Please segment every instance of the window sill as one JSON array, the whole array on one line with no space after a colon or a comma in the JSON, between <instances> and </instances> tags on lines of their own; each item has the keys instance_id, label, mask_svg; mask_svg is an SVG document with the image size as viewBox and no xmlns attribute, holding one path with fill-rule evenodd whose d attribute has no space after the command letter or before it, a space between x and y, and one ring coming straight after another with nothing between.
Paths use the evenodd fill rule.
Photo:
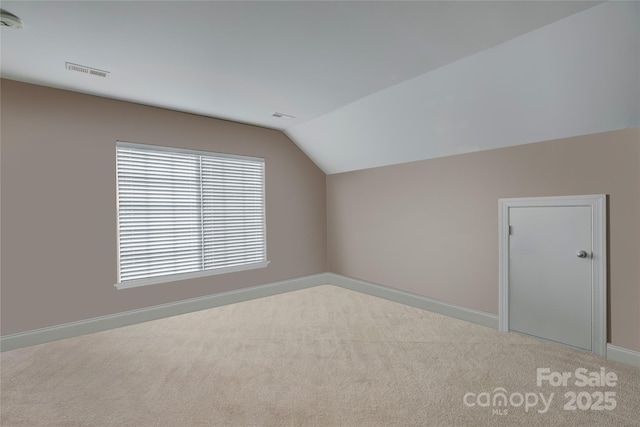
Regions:
<instances>
[{"instance_id":1,"label":"window sill","mask_svg":"<svg viewBox=\"0 0 640 427\"><path fill-rule=\"evenodd\" d=\"M270 260L261 262L236 266L189 273L168 275L144 279L133 280L122 283L116 283L114 286L118 289L125 289L163 283L172 282L215 275L231 273L268 267Z\"/></svg>"}]
</instances>

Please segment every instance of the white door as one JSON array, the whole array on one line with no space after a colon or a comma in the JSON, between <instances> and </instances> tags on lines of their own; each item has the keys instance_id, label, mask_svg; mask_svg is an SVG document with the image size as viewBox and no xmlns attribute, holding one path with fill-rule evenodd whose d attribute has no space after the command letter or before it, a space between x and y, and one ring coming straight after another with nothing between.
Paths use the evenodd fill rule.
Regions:
<instances>
[{"instance_id":1,"label":"white door","mask_svg":"<svg viewBox=\"0 0 640 427\"><path fill-rule=\"evenodd\" d=\"M606 357L607 332L606 327L606 195L575 196L499 199L499 329L503 331L516 331L591 351L597 355Z\"/></svg>"},{"instance_id":2,"label":"white door","mask_svg":"<svg viewBox=\"0 0 640 427\"><path fill-rule=\"evenodd\" d=\"M587 206L564 206L560 207L515 207L510 209L509 216L510 233L509 238L509 321L511 330L555 341L588 350L592 350L592 261L591 208Z\"/></svg>"}]
</instances>

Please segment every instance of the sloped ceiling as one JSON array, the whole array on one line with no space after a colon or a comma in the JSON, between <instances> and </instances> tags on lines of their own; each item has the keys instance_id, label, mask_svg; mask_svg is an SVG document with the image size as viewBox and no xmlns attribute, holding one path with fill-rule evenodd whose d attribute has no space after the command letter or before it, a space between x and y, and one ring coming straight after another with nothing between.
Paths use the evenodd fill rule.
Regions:
<instances>
[{"instance_id":1,"label":"sloped ceiling","mask_svg":"<svg viewBox=\"0 0 640 427\"><path fill-rule=\"evenodd\" d=\"M325 172L329 174L548 140L640 126L640 2L626 2L600 5L477 54L470 56L364 98L286 131Z\"/></svg>"},{"instance_id":2,"label":"sloped ceiling","mask_svg":"<svg viewBox=\"0 0 640 427\"><path fill-rule=\"evenodd\" d=\"M638 3L583 2L300 2L56 1L3 1L1 7L23 19L23 30L2 29L0 65L1 77L247 123L282 130L328 174L597 131L638 125L638 20ZM65 61L109 71L109 78L99 78L65 70ZM271 116L276 111L296 118L284 120Z\"/></svg>"}]
</instances>

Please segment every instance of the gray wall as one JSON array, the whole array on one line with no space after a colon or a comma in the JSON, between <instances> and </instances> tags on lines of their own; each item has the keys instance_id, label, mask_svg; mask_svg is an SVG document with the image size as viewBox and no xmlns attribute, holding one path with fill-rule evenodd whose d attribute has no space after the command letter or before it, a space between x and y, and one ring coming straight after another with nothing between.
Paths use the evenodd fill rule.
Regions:
<instances>
[{"instance_id":1,"label":"gray wall","mask_svg":"<svg viewBox=\"0 0 640 427\"><path fill-rule=\"evenodd\" d=\"M6 80L1 80L1 232L1 313L2 335L261 284L326 271L326 220L325 175L282 132ZM117 140L264 157L266 164L266 212L269 267L262 269L116 291L116 202L115 147Z\"/></svg>"},{"instance_id":2,"label":"gray wall","mask_svg":"<svg viewBox=\"0 0 640 427\"><path fill-rule=\"evenodd\" d=\"M498 198L594 194L609 194L609 305L610 343L623 347L640 351L640 129L636 128L518 146L332 175L327 177L328 235L329 271L394 287L425 296L498 315Z\"/></svg>"}]
</instances>

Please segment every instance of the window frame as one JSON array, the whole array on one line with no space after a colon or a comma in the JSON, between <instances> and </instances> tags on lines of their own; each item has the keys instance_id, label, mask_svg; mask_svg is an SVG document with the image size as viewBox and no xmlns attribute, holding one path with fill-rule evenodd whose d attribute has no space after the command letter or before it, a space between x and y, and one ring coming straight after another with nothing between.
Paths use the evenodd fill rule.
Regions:
<instances>
[{"instance_id":1,"label":"window frame","mask_svg":"<svg viewBox=\"0 0 640 427\"><path fill-rule=\"evenodd\" d=\"M123 289L177 281L250 270L264 268L270 264L267 254L266 205L266 173L264 165L264 158L197 150L122 141L118 140L116 144L116 213L117 255L117 281L114 286L118 289ZM201 156L254 161L263 163L262 176L262 211L264 250L264 260L245 264L226 267L214 268L185 273L168 274L144 278L121 281L121 262L120 211L118 167L118 148L131 148L161 152L177 153ZM203 178L201 174L200 179L201 186Z\"/></svg>"}]
</instances>

